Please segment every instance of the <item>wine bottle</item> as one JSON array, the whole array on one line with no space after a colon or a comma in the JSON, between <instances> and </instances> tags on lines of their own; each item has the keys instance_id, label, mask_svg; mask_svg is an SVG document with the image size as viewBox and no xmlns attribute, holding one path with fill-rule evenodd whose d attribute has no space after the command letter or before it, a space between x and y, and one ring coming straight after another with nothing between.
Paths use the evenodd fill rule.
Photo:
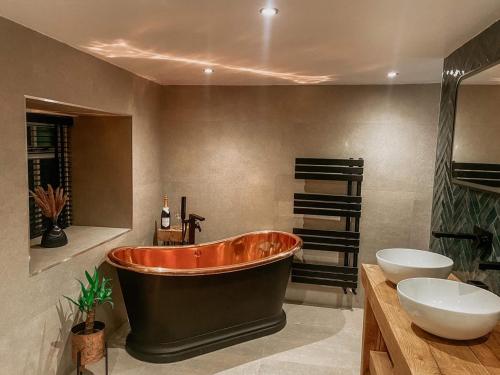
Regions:
<instances>
[{"instance_id":1,"label":"wine bottle","mask_svg":"<svg viewBox=\"0 0 500 375\"><path fill-rule=\"evenodd\" d=\"M166 194L164 197L164 202L163 206L161 213L161 229L170 229L170 211L168 205L168 198Z\"/></svg>"}]
</instances>

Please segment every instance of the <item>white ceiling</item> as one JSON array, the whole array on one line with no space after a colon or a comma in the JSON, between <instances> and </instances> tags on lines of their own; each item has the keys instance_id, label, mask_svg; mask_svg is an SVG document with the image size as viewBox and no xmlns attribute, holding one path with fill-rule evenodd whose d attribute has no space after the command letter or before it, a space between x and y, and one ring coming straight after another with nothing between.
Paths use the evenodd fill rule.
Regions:
<instances>
[{"instance_id":1,"label":"white ceiling","mask_svg":"<svg viewBox=\"0 0 500 375\"><path fill-rule=\"evenodd\" d=\"M424 83L441 81L442 59L472 37L500 18L500 0L206 0L0 0L0 15L161 84L259 85L320 83L325 84L387 84L386 72L397 69L400 73L394 83ZM266 4L279 8L279 14L271 18L262 17L257 11ZM210 64L216 71L210 75L203 74L203 68Z\"/></svg>"}]
</instances>

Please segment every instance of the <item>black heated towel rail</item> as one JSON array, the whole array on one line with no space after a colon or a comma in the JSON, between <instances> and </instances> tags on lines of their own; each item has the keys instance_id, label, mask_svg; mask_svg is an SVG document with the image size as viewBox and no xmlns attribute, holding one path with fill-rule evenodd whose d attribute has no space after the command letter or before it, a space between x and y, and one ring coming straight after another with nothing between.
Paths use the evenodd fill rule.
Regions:
<instances>
[{"instance_id":1,"label":"black heated towel rail","mask_svg":"<svg viewBox=\"0 0 500 375\"><path fill-rule=\"evenodd\" d=\"M294 228L293 232L302 238L304 242L303 249L310 250L340 252L344 254L344 265L315 264L294 262L292 268L292 282L342 287L346 294L348 287L355 295L358 281L358 258L360 238L359 228L361 215L361 206L362 202L361 191L364 163L363 159L335 159L297 158L295 165L295 179L302 179L337 181L346 181L346 195L340 195L299 193L294 193L294 214L300 214L310 216L323 216L342 217L345 221L345 231L302 228Z\"/></svg>"}]
</instances>

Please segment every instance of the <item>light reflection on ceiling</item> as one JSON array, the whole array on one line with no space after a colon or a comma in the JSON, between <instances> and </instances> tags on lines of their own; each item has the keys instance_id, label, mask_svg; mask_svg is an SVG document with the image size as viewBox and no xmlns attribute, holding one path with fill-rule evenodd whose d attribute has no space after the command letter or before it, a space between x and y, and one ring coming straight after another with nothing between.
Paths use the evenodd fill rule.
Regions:
<instances>
[{"instance_id":1,"label":"light reflection on ceiling","mask_svg":"<svg viewBox=\"0 0 500 375\"><path fill-rule=\"evenodd\" d=\"M92 42L88 45L84 47L94 53L110 59L115 58L145 59L156 60L160 60L183 63L221 69L243 73L247 73L262 76L290 81L299 84L317 84L332 81L335 79L333 75L303 75L294 73L282 72L278 72L267 70L221 63L208 60L197 59L163 53L155 52L151 50L147 50L134 46L125 40L117 40L113 42L108 43L97 41Z\"/></svg>"},{"instance_id":2,"label":"light reflection on ceiling","mask_svg":"<svg viewBox=\"0 0 500 375\"><path fill-rule=\"evenodd\" d=\"M442 82L443 58L500 18L500 0L387 0L365 1L331 0L224 0L196 1L176 0L148 1L126 0L42 0L0 0L0 17L8 19L135 74L163 85L205 85L226 86L296 85L302 83L330 85L417 84ZM280 13L271 17L260 15L259 9L264 7L278 8ZM396 79L388 80L386 73L392 70L400 72ZM214 73L209 75L202 72L205 67L214 67Z\"/></svg>"}]
</instances>

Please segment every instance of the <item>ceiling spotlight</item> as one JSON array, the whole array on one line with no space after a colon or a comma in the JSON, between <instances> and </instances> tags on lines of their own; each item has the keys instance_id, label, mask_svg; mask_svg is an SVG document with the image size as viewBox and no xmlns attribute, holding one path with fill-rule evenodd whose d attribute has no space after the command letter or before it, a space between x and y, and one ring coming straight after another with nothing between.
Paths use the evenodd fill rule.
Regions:
<instances>
[{"instance_id":1,"label":"ceiling spotlight","mask_svg":"<svg viewBox=\"0 0 500 375\"><path fill-rule=\"evenodd\" d=\"M208 68L204 68L204 70L203 70L205 74L212 74L214 71L214 69L210 68L206 67Z\"/></svg>"},{"instance_id":2,"label":"ceiling spotlight","mask_svg":"<svg viewBox=\"0 0 500 375\"><path fill-rule=\"evenodd\" d=\"M399 74L399 73L395 71L391 71L387 73L387 77L391 79L392 79L396 78Z\"/></svg>"},{"instance_id":3,"label":"ceiling spotlight","mask_svg":"<svg viewBox=\"0 0 500 375\"><path fill-rule=\"evenodd\" d=\"M276 8L268 7L264 7L259 10L260 14L264 16L273 16L278 14L279 10Z\"/></svg>"}]
</instances>

